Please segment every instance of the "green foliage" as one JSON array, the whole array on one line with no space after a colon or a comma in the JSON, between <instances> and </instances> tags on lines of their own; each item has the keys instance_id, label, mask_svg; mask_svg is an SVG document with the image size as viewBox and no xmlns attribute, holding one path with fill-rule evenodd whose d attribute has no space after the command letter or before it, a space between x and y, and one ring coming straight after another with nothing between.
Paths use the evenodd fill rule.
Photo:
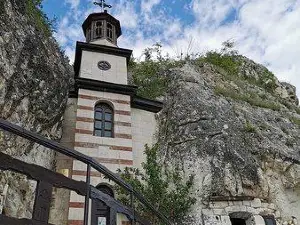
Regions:
<instances>
[{"instance_id":1,"label":"green foliage","mask_svg":"<svg viewBox=\"0 0 300 225\"><path fill-rule=\"evenodd\" d=\"M277 86L275 77L273 73L266 69L260 74L258 79L240 74L241 59L235 49L234 51L234 42L230 41L225 41L220 51L209 51L203 56L199 56L199 54L191 55L187 55L184 60L172 60L167 56L162 56L162 46L158 44L144 50L145 61L137 62L133 60L129 62L129 67L133 75L133 84L138 85L138 95L148 98L154 99L163 95L166 91L171 78L166 76L166 70L179 66L180 66L189 61L199 66L203 65L203 63L209 63L216 66L216 69L220 69L224 77L229 80L232 81L242 89L246 88L248 83L261 87L268 92L273 93ZM259 96L251 99L246 95L237 96L236 94L225 93L235 99L240 99L248 102L252 105L266 108L270 108L274 110L280 110L280 105L273 103L267 101L266 96Z\"/></svg>"},{"instance_id":2,"label":"green foliage","mask_svg":"<svg viewBox=\"0 0 300 225\"><path fill-rule=\"evenodd\" d=\"M148 98L153 99L162 95L165 93L167 85L167 78L160 73L160 67L159 63L151 60L142 62L136 64L132 70L133 76L133 83L138 86L138 95Z\"/></svg>"},{"instance_id":3,"label":"green foliage","mask_svg":"<svg viewBox=\"0 0 300 225\"><path fill-rule=\"evenodd\" d=\"M275 111L279 111L281 109L280 105L274 102L264 100L257 95L256 93L252 93L250 92L246 94L242 93L238 93L234 90L230 88L225 88L220 86L216 86L215 90L215 94L219 95L223 95L223 96L232 98L233 99L247 102L253 106L255 106L263 108L271 109Z\"/></svg>"},{"instance_id":4,"label":"green foliage","mask_svg":"<svg viewBox=\"0 0 300 225\"><path fill-rule=\"evenodd\" d=\"M145 61L137 62L134 59L130 61L129 66L129 70L132 74L133 84L138 86L138 95L146 98L155 99L163 95L166 91L168 84L169 79L166 75L165 72L170 69L182 65L181 61L172 60L168 55L164 56L162 54L162 46L158 43L150 48L145 48L144 53Z\"/></svg>"},{"instance_id":5,"label":"green foliage","mask_svg":"<svg viewBox=\"0 0 300 225\"><path fill-rule=\"evenodd\" d=\"M292 117L290 117L290 121L294 123L296 125L300 126L300 118Z\"/></svg>"},{"instance_id":6,"label":"green foliage","mask_svg":"<svg viewBox=\"0 0 300 225\"><path fill-rule=\"evenodd\" d=\"M238 53L234 48L234 42L230 41L227 41L222 44L223 46L220 52L214 51L210 51L206 53L204 57L201 57L196 60L196 64L201 64L204 62L210 63L218 67L223 69L228 74L222 74L228 79L234 81L241 84L241 81L246 81L260 87L264 88L267 92L273 93L277 86L275 77L273 73L266 69L260 74L258 80L250 76L244 76L239 73L241 62L239 58Z\"/></svg>"},{"instance_id":7,"label":"green foliage","mask_svg":"<svg viewBox=\"0 0 300 225\"><path fill-rule=\"evenodd\" d=\"M51 36L52 32L54 29L55 18L54 20L49 20L49 19L46 14L42 12L42 1L44 0L27 0L26 3L26 11L33 23L35 23L37 28L41 31L47 36Z\"/></svg>"},{"instance_id":8,"label":"green foliage","mask_svg":"<svg viewBox=\"0 0 300 225\"><path fill-rule=\"evenodd\" d=\"M238 75L239 65L240 65L239 61L234 58L236 58L234 55L226 54L219 53L215 51L209 51L211 52L207 52L205 56L198 59L198 62L203 63L201 62L206 62L222 68L223 69L227 72L229 76L236 76Z\"/></svg>"},{"instance_id":9,"label":"green foliage","mask_svg":"<svg viewBox=\"0 0 300 225\"><path fill-rule=\"evenodd\" d=\"M266 69L261 73L263 74L259 74L259 79L254 78L254 77L243 76L242 78L248 82L249 83L262 88L268 92L272 94L275 90L277 86L276 82L275 75L267 69Z\"/></svg>"},{"instance_id":10,"label":"green foliage","mask_svg":"<svg viewBox=\"0 0 300 225\"><path fill-rule=\"evenodd\" d=\"M150 149L147 145L145 151L146 157L146 161L142 164L144 173L134 168L126 168L123 172L119 171L122 178L127 182L131 184L134 189L142 193L156 209L168 217L169 220L179 223L184 219L191 207L195 204L196 200L195 198L191 197L190 193L194 183L194 176L190 176L186 182L183 178L184 173L177 168L168 168L168 169L159 162L158 157L158 145L156 145ZM148 211L144 209L142 205L136 203L135 208L138 210L139 214L146 218L154 224L160 224L155 216ZM117 187L118 199L126 205L130 202L129 197L124 191Z\"/></svg>"},{"instance_id":11,"label":"green foliage","mask_svg":"<svg viewBox=\"0 0 300 225\"><path fill-rule=\"evenodd\" d=\"M210 51L206 53L203 57L198 57L200 58L196 59L196 64L200 64L205 63L203 62L209 63L221 68L226 71L228 76L238 76L238 74L240 63L236 56L237 56L238 52L233 49L234 47L234 42L230 41L226 41L222 43L223 47L222 46L221 52L214 51Z\"/></svg>"},{"instance_id":12,"label":"green foliage","mask_svg":"<svg viewBox=\"0 0 300 225\"><path fill-rule=\"evenodd\" d=\"M239 72L241 63L237 55L237 52L233 51L226 50L224 47L221 52L213 51L207 52L205 56L198 59L198 64L205 62L210 63L214 65L223 69L227 74L223 75L228 79L234 81L238 84L241 84L241 81L247 81L247 82L263 88L268 92L273 93L277 86L276 81L274 74L267 69L264 70L262 74L259 75L259 79L257 80L251 77L239 75ZM229 47L233 46L230 43Z\"/></svg>"},{"instance_id":13,"label":"green foliage","mask_svg":"<svg viewBox=\"0 0 300 225\"><path fill-rule=\"evenodd\" d=\"M252 123L251 125L251 122L247 120L245 124L244 129L246 132L252 133L256 133L257 132L255 127Z\"/></svg>"},{"instance_id":14,"label":"green foliage","mask_svg":"<svg viewBox=\"0 0 300 225\"><path fill-rule=\"evenodd\" d=\"M277 86L276 84L275 77L273 73L266 69L265 69L262 75L261 74L258 81L258 85L262 87L268 91L268 92L273 93Z\"/></svg>"}]
</instances>

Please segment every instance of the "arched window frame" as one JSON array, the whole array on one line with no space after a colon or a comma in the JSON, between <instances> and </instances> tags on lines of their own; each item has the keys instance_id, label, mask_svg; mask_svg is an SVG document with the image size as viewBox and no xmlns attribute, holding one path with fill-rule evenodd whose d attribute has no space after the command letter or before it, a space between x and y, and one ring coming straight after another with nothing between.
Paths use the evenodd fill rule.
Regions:
<instances>
[{"instance_id":1,"label":"arched window frame","mask_svg":"<svg viewBox=\"0 0 300 225\"><path fill-rule=\"evenodd\" d=\"M106 194L107 194L112 197L115 198L115 193L113 189L113 186L107 183L99 183L96 187L97 189L105 193ZM106 191L107 189L108 191L108 192Z\"/></svg>"},{"instance_id":2,"label":"arched window frame","mask_svg":"<svg viewBox=\"0 0 300 225\"><path fill-rule=\"evenodd\" d=\"M99 102L95 104L94 113L94 136L110 138L114 138L114 110L110 103L103 102Z\"/></svg>"},{"instance_id":3,"label":"arched window frame","mask_svg":"<svg viewBox=\"0 0 300 225\"><path fill-rule=\"evenodd\" d=\"M106 34L107 38L110 42L114 43L114 27L111 23L107 22L106 27Z\"/></svg>"},{"instance_id":4,"label":"arched window frame","mask_svg":"<svg viewBox=\"0 0 300 225\"><path fill-rule=\"evenodd\" d=\"M114 44L117 44L116 28L114 24L105 20L98 20L92 22L91 26L86 29L86 41L88 42L93 41L99 39L105 39Z\"/></svg>"},{"instance_id":5,"label":"arched window frame","mask_svg":"<svg viewBox=\"0 0 300 225\"><path fill-rule=\"evenodd\" d=\"M101 20L97 21L94 22L93 39L96 39L104 37L104 28L105 23L104 22L106 21Z\"/></svg>"}]
</instances>

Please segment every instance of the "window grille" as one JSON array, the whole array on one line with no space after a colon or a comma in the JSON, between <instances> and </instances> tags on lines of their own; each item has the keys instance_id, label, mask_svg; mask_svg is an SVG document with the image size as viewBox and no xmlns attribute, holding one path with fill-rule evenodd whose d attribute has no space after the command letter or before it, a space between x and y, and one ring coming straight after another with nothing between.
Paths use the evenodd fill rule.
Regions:
<instances>
[{"instance_id":1,"label":"window grille","mask_svg":"<svg viewBox=\"0 0 300 225\"><path fill-rule=\"evenodd\" d=\"M106 137L113 137L113 110L108 104L104 103L100 103L95 106L94 126L94 134L95 136Z\"/></svg>"},{"instance_id":2,"label":"window grille","mask_svg":"<svg viewBox=\"0 0 300 225\"><path fill-rule=\"evenodd\" d=\"M103 23L103 21L98 21L96 22L95 23L94 38L99 38L103 37L103 26L104 28Z\"/></svg>"}]
</instances>

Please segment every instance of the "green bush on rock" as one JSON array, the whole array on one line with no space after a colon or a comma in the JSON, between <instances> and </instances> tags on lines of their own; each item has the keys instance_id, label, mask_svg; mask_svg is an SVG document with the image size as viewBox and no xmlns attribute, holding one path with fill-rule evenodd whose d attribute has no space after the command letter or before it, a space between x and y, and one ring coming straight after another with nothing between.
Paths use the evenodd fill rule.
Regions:
<instances>
[{"instance_id":1,"label":"green bush on rock","mask_svg":"<svg viewBox=\"0 0 300 225\"><path fill-rule=\"evenodd\" d=\"M171 59L168 55L164 56L162 54L161 45L156 43L153 47L145 49L144 52L145 61L135 62L137 61L131 60L129 66L129 70L132 74L132 81L134 85L138 86L138 95L151 99L155 99L163 95L166 91L168 84L168 79L169 79L166 75L166 71L172 68L178 67L178 66L182 65L182 62Z\"/></svg>"}]
</instances>

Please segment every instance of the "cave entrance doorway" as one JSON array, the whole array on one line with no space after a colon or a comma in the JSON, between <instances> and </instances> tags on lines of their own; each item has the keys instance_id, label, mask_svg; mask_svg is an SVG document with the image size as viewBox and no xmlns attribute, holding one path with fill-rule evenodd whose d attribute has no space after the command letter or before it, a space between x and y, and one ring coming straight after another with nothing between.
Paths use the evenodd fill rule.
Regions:
<instances>
[{"instance_id":1,"label":"cave entrance doorway","mask_svg":"<svg viewBox=\"0 0 300 225\"><path fill-rule=\"evenodd\" d=\"M231 222L232 225L253 225L253 215L251 213L247 212L233 212L235 213L230 213L229 215Z\"/></svg>"}]
</instances>

